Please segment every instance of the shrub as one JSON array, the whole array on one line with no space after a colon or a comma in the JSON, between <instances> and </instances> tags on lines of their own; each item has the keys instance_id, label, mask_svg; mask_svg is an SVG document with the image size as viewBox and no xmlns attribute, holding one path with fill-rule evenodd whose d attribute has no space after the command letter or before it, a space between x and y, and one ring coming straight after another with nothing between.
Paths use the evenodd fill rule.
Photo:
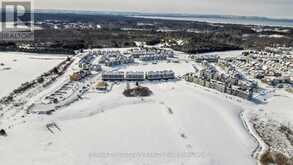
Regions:
<instances>
[{"instance_id":1,"label":"shrub","mask_svg":"<svg viewBox=\"0 0 293 165\"><path fill-rule=\"evenodd\" d=\"M123 92L123 96L124 95L127 97L146 97L152 95L152 91L148 88L146 87L142 87L138 86L140 87L136 87L132 89L127 89Z\"/></svg>"}]
</instances>

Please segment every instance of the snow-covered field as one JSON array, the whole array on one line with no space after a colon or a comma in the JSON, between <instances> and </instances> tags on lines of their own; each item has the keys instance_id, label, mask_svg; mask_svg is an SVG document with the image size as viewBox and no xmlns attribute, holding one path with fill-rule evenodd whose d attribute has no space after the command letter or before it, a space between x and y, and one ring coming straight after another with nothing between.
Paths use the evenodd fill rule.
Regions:
<instances>
[{"instance_id":1,"label":"snow-covered field","mask_svg":"<svg viewBox=\"0 0 293 165\"><path fill-rule=\"evenodd\" d=\"M292 97L277 95L269 99L268 104L258 105L236 98L180 80L167 82L163 81L145 82L141 84L153 91L153 95L145 98L127 98L122 93L127 86L126 81L109 85L114 87L108 92L97 91L94 87L96 80L101 77L97 75L83 85L90 85L90 90L82 96L82 99L59 109L51 115L30 114L26 116L7 120L6 115L0 118L0 128L2 123L10 127L6 129L8 137L0 137L0 164L9 165L37 165L94 165L98 164L105 165L236 165L253 165L258 163L252 155L258 144L254 137L250 134L252 130L248 131L241 118L241 112L253 112L260 109L266 110L270 114L277 116L279 120L292 120L292 112L288 110L292 102ZM9 81L27 81L33 79L41 73L50 69L59 63L61 59L48 60L40 59L35 61L28 56L22 60L20 59L15 62L25 61L20 66L20 71L15 70L6 82L0 89L4 90L6 85L13 90L16 86L8 85ZM114 70L129 71L174 70L177 77L193 71L193 62L187 62L187 54L178 53L180 63L174 63L160 62L156 64L149 63L146 65L140 64L118 67ZM50 87L34 97L37 99L52 93L53 88L67 81L68 73L61 77ZM75 70L77 66L76 60L69 70ZM32 62L37 62L41 69L33 67ZM229 53L224 53L228 56L235 55L242 52ZM28 75L18 78L25 70ZM277 107L284 107L284 103L287 108L278 110ZM29 70L23 69L26 65L30 65ZM135 83L130 83L130 87L134 87ZM1 76L5 71L0 71ZM45 69L43 65L47 64Z\"/></svg>"},{"instance_id":2,"label":"snow-covered field","mask_svg":"<svg viewBox=\"0 0 293 165\"><path fill-rule=\"evenodd\" d=\"M217 55L223 58L226 57L236 57L242 54L243 51L241 50L236 50L234 51L222 51L218 52L206 53L202 53L199 55Z\"/></svg>"},{"instance_id":3,"label":"snow-covered field","mask_svg":"<svg viewBox=\"0 0 293 165\"><path fill-rule=\"evenodd\" d=\"M5 96L9 94L12 90L20 86L21 84L34 79L39 76L43 73L51 69L62 61L67 56L42 54L42 55L26 53L12 52L0 52L0 66L0 75L1 79L0 94L0 98Z\"/></svg>"},{"instance_id":4,"label":"snow-covered field","mask_svg":"<svg viewBox=\"0 0 293 165\"><path fill-rule=\"evenodd\" d=\"M270 98L270 99L267 105L261 106L259 107L265 111L266 112L274 115L276 119L282 120L293 121L293 95L281 90L282 91L277 91L274 95L274 97Z\"/></svg>"},{"instance_id":5,"label":"snow-covered field","mask_svg":"<svg viewBox=\"0 0 293 165\"><path fill-rule=\"evenodd\" d=\"M244 128L239 117L240 107L232 104L220 95L214 94L183 82L166 82L164 83L151 83L143 84L153 91L154 95L146 99L136 98L127 98L121 95L127 84L115 85L111 93L90 93L84 96L84 99L69 106L48 117L44 116L33 117L13 129L9 130L9 138L1 139L0 143L1 161L11 165L20 162L24 164L55 164L95 164L99 163L118 164L197 164L234 164L234 163L246 165L256 163L250 155L256 145ZM103 153L182 153L185 152L194 152L195 156L185 157L166 157L155 158L147 157L143 159L134 157L111 157L98 157ZM62 130L55 130L54 135L46 129L46 124L55 121ZM15 155L12 160L10 155Z\"/></svg>"},{"instance_id":6,"label":"snow-covered field","mask_svg":"<svg viewBox=\"0 0 293 165\"><path fill-rule=\"evenodd\" d=\"M292 123L293 119L293 95L281 90L275 92L274 96L270 97L268 103L266 104L255 106L255 109L245 111L245 115L246 115L250 124L254 126L252 131L256 130L258 133L255 138L263 138L259 140L262 144L260 153L265 152L270 146L270 150L280 152L287 156L289 158L293 158L293 132L292 134L293 127Z\"/></svg>"}]
</instances>

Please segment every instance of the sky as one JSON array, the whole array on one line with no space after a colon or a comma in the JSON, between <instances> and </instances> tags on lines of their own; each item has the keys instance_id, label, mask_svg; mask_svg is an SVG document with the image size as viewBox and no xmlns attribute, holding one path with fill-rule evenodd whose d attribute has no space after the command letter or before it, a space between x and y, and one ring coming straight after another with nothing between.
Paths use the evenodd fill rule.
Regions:
<instances>
[{"instance_id":1,"label":"sky","mask_svg":"<svg viewBox=\"0 0 293 165\"><path fill-rule=\"evenodd\" d=\"M293 0L34 0L34 5L36 9L55 9L78 10L103 11L124 11L147 12L172 13L212 14L227 15L255 16L261 16L277 18L289 18L293 19Z\"/></svg>"}]
</instances>

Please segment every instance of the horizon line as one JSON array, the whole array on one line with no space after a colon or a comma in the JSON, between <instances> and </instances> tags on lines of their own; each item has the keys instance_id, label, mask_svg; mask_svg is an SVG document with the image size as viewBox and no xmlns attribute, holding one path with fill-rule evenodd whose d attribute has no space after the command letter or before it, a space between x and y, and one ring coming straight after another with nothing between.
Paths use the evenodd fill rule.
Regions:
<instances>
[{"instance_id":1,"label":"horizon line","mask_svg":"<svg viewBox=\"0 0 293 165\"><path fill-rule=\"evenodd\" d=\"M160 15L164 15L164 17L180 17L178 16L187 17L197 16L204 17L213 17L226 18L231 17L247 19L251 18L258 19L262 19L276 21L285 21L292 22L293 18L265 16L247 15L227 14L211 14L213 13L205 14L196 13L170 12L164 12L144 11L134 11L128 10L130 11L108 10L94 10L74 9L40 9L36 8L38 9L32 9L33 13L45 13L62 14L66 13L71 14L95 15L100 14L107 15L111 15L132 16L138 16L132 14L137 14L143 16L149 15L150 16ZM2 8L0 8L0 13L2 10Z\"/></svg>"},{"instance_id":2,"label":"horizon line","mask_svg":"<svg viewBox=\"0 0 293 165\"><path fill-rule=\"evenodd\" d=\"M225 18L229 17L248 18L254 18L271 20L278 21L293 21L293 18L278 17L266 16L258 16L254 15L248 16L250 15L224 14L211 14L213 13L207 14L193 13L173 12L164 12L144 11L130 11L108 10L93 10L73 9L34 9L34 12L43 11L44 13L49 12L56 12L57 15L59 13L57 12L76 14L100 14L111 15L127 14L125 13L132 14L145 14L156 15L156 14L160 15L164 15L183 16L216 16ZM81 13L84 12L86 13Z\"/></svg>"}]
</instances>

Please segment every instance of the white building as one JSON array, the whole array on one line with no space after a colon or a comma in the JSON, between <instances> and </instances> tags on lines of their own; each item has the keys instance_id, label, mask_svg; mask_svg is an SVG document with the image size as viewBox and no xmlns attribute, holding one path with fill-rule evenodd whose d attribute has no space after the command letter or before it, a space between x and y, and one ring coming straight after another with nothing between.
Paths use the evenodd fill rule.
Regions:
<instances>
[{"instance_id":1,"label":"white building","mask_svg":"<svg viewBox=\"0 0 293 165\"><path fill-rule=\"evenodd\" d=\"M124 79L124 72L104 72L102 75L102 79L105 81L123 81Z\"/></svg>"},{"instance_id":2,"label":"white building","mask_svg":"<svg viewBox=\"0 0 293 165\"><path fill-rule=\"evenodd\" d=\"M174 72L170 70L165 70L167 71L151 71L146 73L146 79L151 80L160 80L164 79L166 80L171 79L175 79L175 74Z\"/></svg>"},{"instance_id":3,"label":"white building","mask_svg":"<svg viewBox=\"0 0 293 165\"><path fill-rule=\"evenodd\" d=\"M127 72L125 78L126 80L131 81L144 81L145 79L145 77L144 72Z\"/></svg>"}]
</instances>

